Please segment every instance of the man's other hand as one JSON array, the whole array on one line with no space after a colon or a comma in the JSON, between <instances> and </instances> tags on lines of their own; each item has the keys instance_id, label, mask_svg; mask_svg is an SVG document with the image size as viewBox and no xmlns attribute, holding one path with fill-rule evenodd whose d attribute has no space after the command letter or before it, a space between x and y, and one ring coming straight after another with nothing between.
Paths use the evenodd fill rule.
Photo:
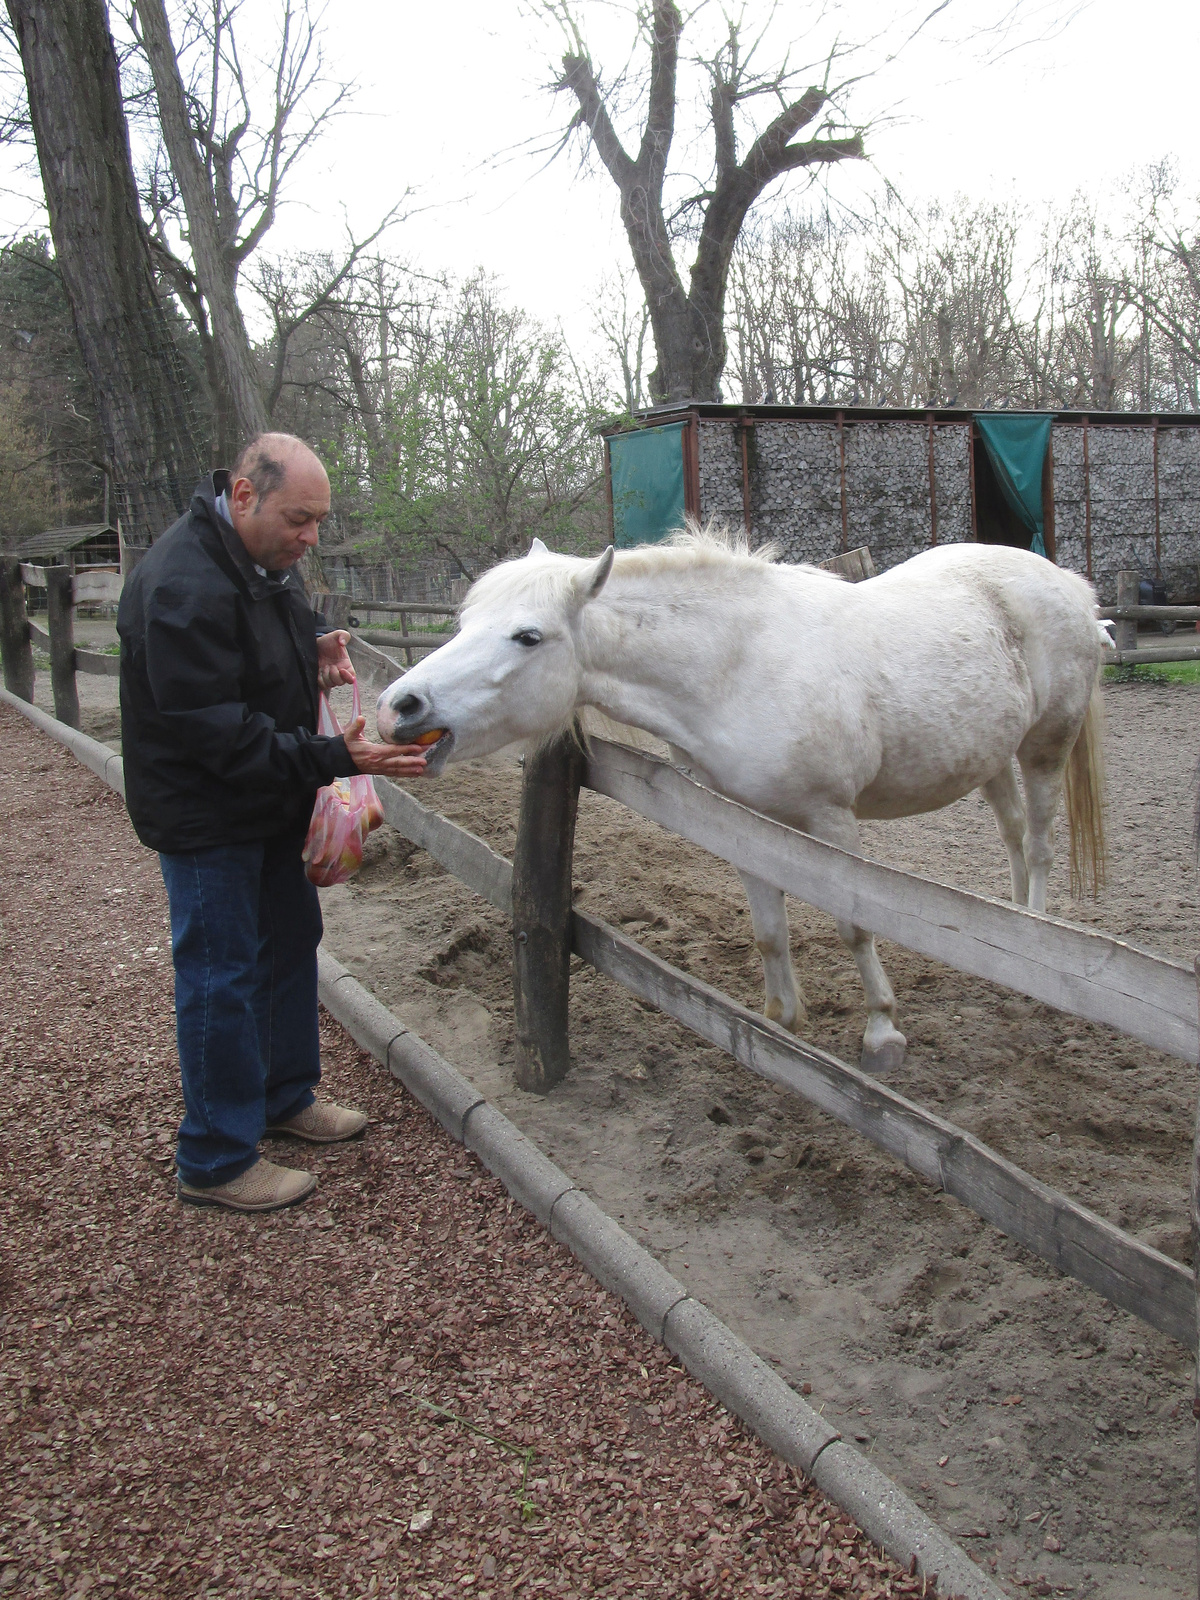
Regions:
<instances>
[{"instance_id":1,"label":"man's other hand","mask_svg":"<svg viewBox=\"0 0 1200 1600\"><path fill-rule=\"evenodd\" d=\"M352 721L345 731L344 738L349 753L360 773L393 777L417 776L425 772L427 752L417 745L398 746L372 743L361 736L366 720L360 716Z\"/></svg>"},{"instance_id":2,"label":"man's other hand","mask_svg":"<svg viewBox=\"0 0 1200 1600\"><path fill-rule=\"evenodd\" d=\"M321 689L327 693L337 686L354 683L356 675L346 648L351 636L347 631L333 631L317 637L318 679Z\"/></svg>"}]
</instances>

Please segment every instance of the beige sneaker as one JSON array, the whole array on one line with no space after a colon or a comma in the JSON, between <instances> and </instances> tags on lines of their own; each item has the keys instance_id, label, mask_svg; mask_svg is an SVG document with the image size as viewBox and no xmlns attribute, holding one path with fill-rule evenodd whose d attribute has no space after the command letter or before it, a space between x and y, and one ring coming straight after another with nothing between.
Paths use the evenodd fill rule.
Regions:
<instances>
[{"instance_id":1,"label":"beige sneaker","mask_svg":"<svg viewBox=\"0 0 1200 1600\"><path fill-rule=\"evenodd\" d=\"M332 1102L319 1099L283 1124L268 1126L267 1134L285 1134L313 1143L340 1142L351 1138L360 1133L368 1124L368 1116L360 1111L341 1107Z\"/></svg>"},{"instance_id":2,"label":"beige sneaker","mask_svg":"<svg viewBox=\"0 0 1200 1600\"><path fill-rule=\"evenodd\" d=\"M180 1177L177 1186L178 1197L182 1202L193 1205L222 1207L242 1212L267 1212L294 1205L306 1199L317 1188L317 1177L312 1173L277 1165L261 1157L250 1168L226 1184L205 1188L189 1185Z\"/></svg>"}]
</instances>

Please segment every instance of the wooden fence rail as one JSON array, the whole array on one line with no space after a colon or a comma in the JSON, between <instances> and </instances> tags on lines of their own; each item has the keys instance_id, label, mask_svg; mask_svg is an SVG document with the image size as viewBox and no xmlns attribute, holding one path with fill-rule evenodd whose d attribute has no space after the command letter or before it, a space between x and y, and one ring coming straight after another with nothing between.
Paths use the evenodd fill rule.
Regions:
<instances>
[{"instance_id":1,"label":"wooden fence rail","mask_svg":"<svg viewBox=\"0 0 1200 1600\"><path fill-rule=\"evenodd\" d=\"M35 640L48 651L56 719L77 730L80 723L76 673L119 676L119 657L74 646L74 611L78 605L109 605L118 603L124 582L119 573L101 570L73 573L65 566L44 566L0 560L0 654L3 658L5 688L32 703L35 679L32 646ZM48 631L29 620L24 593L26 586L46 591Z\"/></svg>"},{"instance_id":2,"label":"wooden fence rail","mask_svg":"<svg viewBox=\"0 0 1200 1600\"><path fill-rule=\"evenodd\" d=\"M396 630L363 628L354 629L356 636L376 645L392 645L396 650L411 651L415 650L430 651L438 649L453 637L451 633L415 634L403 634Z\"/></svg>"},{"instance_id":3,"label":"wooden fence rail","mask_svg":"<svg viewBox=\"0 0 1200 1600\"><path fill-rule=\"evenodd\" d=\"M946 962L1127 1033L1192 1062L1200 1051L1195 974L1191 968L1085 928L935 883L828 846L711 792L668 763L608 742L593 740L582 783L810 902ZM1195 1351L1197 1344L1194 1276L1189 1270L1014 1165L972 1135L675 967L601 920L574 909L570 916L570 947L579 957L760 1075L795 1093L867 1138L1060 1270ZM377 783L386 819L510 919L517 939L530 912L513 904L513 866L479 839L393 784ZM532 871L557 883L569 854L571 773L564 767L559 776L569 805L555 823L559 844L529 826L518 839L540 856ZM354 640L350 652L364 684L381 688L396 669L388 655ZM559 1041L524 1041L532 1076L544 1079L547 1060L567 1061L564 1017ZM557 983L557 965L544 981L527 961L515 965L526 1015L536 1009L539 982ZM541 1014L543 1023L563 1016L558 992ZM536 785L525 800L537 805Z\"/></svg>"},{"instance_id":4,"label":"wooden fence rail","mask_svg":"<svg viewBox=\"0 0 1200 1600\"><path fill-rule=\"evenodd\" d=\"M393 614L436 615L453 616L457 614L458 607L454 605L441 605L423 602L368 600L360 597L351 601L351 609L363 612L380 612Z\"/></svg>"},{"instance_id":5,"label":"wooden fence rail","mask_svg":"<svg viewBox=\"0 0 1200 1600\"><path fill-rule=\"evenodd\" d=\"M1196 988L1192 966L1138 948L1112 936L993 899L944 885L825 844L710 791L668 762L596 739L592 742L585 783L736 866L829 913L970 974L995 982L1083 1018L1109 1025L1190 1063L1200 1059Z\"/></svg>"},{"instance_id":6,"label":"wooden fence rail","mask_svg":"<svg viewBox=\"0 0 1200 1600\"><path fill-rule=\"evenodd\" d=\"M886 1085L792 1035L698 979L684 973L600 919L574 909L571 916L571 948L576 955L760 1075L798 1095L870 1140L1057 1268L1194 1350L1197 1346L1192 1272L1020 1169L966 1131L911 1102ZM385 817L396 830L424 849L453 875L510 918L513 914L513 865L470 832L428 808L408 792L382 779L376 782Z\"/></svg>"},{"instance_id":7,"label":"wooden fence rail","mask_svg":"<svg viewBox=\"0 0 1200 1600\"><path fill-rule=\"evenodd\" d=\"M1139 649L1137 625L1139 621L1173 622L1184 624L1200 623L1200 607L1189 606L1143 605L1139 603L1140 577L1138 573L1126 570L1117 574L1117 606L1101 613L1115 622L1115 653L1105 656L1105 665L1127 666L1196 661L1200 659L1200 644L1180 645L1158 644Z\"/></svg>"}]
</instances>

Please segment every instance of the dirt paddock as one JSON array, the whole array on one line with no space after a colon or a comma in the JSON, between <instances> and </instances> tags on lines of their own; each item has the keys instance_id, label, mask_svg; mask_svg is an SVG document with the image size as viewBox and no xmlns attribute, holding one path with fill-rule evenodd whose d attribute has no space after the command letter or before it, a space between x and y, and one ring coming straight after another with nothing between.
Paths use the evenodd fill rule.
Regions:
<instances>
[{"instance_id":1,"label":"dirt paddock","mask_svg":"<svg viewBox=\"0 0 1200 1600\"><path fill-rule=\"evenodd\" d=\"M1191 1364L1182 1348L1052 1270L858 1137L762 1081L586 967L573 976L572 1076L544 1100L513 1088L509 933L502 917L404 840L385 830L358 881L324 894L328 946L399 1015L445 1054L793 1383L810 1382L829 1416L1007 1584L1102 1596L1193 1593ZM894 1086L983 1138L1012 1160L1178 1259L1188 1259L1186 1184L1196 1086L1194 1069L1120 1036L883 944L910 1050ZM1051 910L1189 960L1198 947L1196 881L1190 841L1200 714L1200 688L1139 683L1107 690L1110 884L1098 904L1068 902L1062 868L1051 879ZM579 902L743 1002L761 1004L759 967L741 888L732 869L600 796L582 797L575 872ZM894 864L986 893L1007 893L1007 867L989 810L974 796L939 815L868 828L868 849ZM827 916L793 904L794 954L810 1006L809 1037L855 1061L864 1020L857 975ZM511 856L520 786L516 768L474 764L414 791Z\"/></svg>"},{"instance_id":2,"label":"dirt paddock","mask_svg":"<svg viewBox=\"0 0 1200 1600\"><path fill-rule=\"evenodd\" d=\"M1149 1596L1194 1594L1191 1362L1183 1349L1042 1263L836 1123L768 1085L586 967L573 977L572 1076L544 1100L513 1088L509 932L501 916L387 828L373 838L361 877L323 895L327 946L378 996L452 1061L792 1383L808 1382L827 1415L1014 1592ZM1134 1042L882 943L910 1050L894 1087L972 1131L1020 1165L1178 1259L1187 1260L1186 1188L1196 1070ZM1062 866L1051 877L1051 910L1189 961L1200 945L1191 826L1200 725L1200 685L1134 683L1106 689L1110 882L1098 904L1068 902ZM600 796L582 797L575 875L580 903L747 1004L761 1004L760 974L744 900L733 870ZM897 865L986 893L1007 893L1004 854L984 803L972 797L938 815L866 829L869 851ZM794 954L810 1008L809 1037L854 1061L864 1022L857 974L826 916L793 903ZM520 786L515 767L476 765L414 788L421 798L511 856ZM115 744L116 721L108 682L85 681L84 727Z\"/></svg>"}]
</instances>

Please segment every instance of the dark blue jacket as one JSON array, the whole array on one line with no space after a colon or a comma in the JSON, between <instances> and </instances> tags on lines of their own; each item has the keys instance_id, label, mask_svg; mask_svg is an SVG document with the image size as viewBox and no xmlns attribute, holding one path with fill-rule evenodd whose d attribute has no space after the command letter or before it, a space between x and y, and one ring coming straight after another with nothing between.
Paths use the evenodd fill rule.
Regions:
<instances>
[{"instance_id":1,"label":"dark blue jacket","mask_svg":"<svg viewBox=\"0 0 1200 1600\"><path fill-rule=\"evenodd\" d=\"M119 608L122 749L128 810L140 840L154 850L175 853L256 840L306 827L317 788L356 771L342 738L318 737L317 623L296 570L260 575L235 530L217 513L216 498L228 484L223 471L199 484L188 512L153 545L126 581Z\"/></svg>"}]
</instances>

